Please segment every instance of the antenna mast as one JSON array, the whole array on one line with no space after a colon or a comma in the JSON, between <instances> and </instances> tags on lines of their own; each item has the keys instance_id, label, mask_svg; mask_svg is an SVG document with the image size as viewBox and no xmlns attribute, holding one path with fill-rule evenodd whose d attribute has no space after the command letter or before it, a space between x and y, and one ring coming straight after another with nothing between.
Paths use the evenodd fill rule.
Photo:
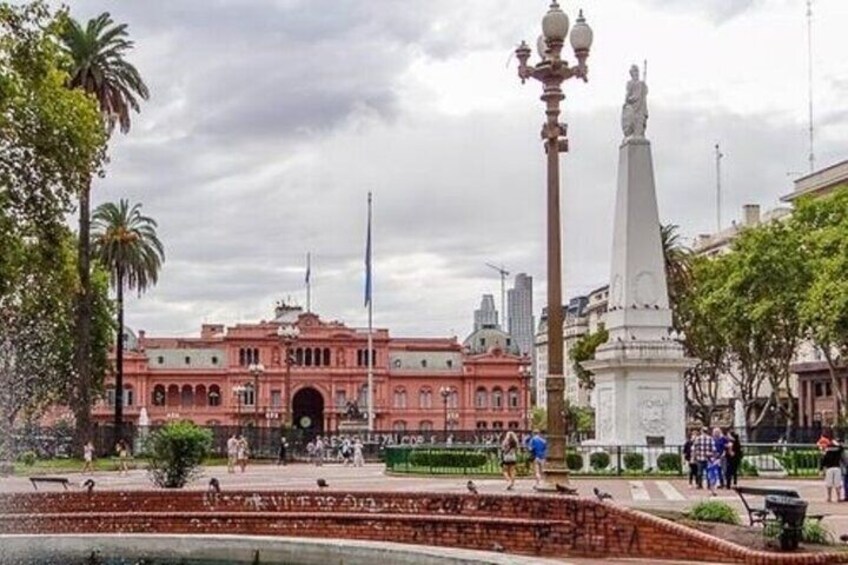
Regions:
<instances>
[{"instance_id":1,"label":"antenna mast","mask_svg":"<svg viewBox=\"0 0 848 565\"><path fill-rule=\"evenodd\" d=\"M716 209L717 229L717 233L721 231L721 160L724 156L720 150L719 144L716 142L715 149L716 171Z\"/></svg>"},{"instance_id":2,"label":"antenna mast","mask_svg":"<svg viewBox=\"0 0 848 565\"><path fill-rule=\"evenodd\" d=\"M811 174L815 168L814 143L813 106L813 67L812 44L812 0L807 0L807 24L808 46L808 82L809 124L809 166Z\"/></svg>"}]
</instances>

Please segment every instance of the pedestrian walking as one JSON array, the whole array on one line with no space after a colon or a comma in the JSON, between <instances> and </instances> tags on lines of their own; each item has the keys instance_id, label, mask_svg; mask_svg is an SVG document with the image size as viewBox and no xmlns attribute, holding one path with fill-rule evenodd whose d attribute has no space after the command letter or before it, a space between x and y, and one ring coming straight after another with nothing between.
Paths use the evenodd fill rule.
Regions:
<instances>
[{"instance_id":1,"label":"pedestrian walking","mask_svg":"<svg viewBox=\"0 0 848 565\"><path fill-rule=\"evenodd\" d=\"M356 467L364 467L363 443L357 438L353 445L353 465Z\"/></svg>"},{"instance_id":2,"label":"pedestrian walking","mask_svg":"<svg viewBox=\"0 0 848 565\"><path fill-rule=\"evenodd\" d=\"M317 436L314 445L313 458L314 456L314 462L316 466L322 466L325 446L324 442L321 436Z\"/></svg>"},{"instance_id":3,"label":"pedestrian walking","mask_svg":"<svg viewBox=\"0 0 848 565\"><path fill-rule=\"evenodd\" d=\"M94 447L93 442L89 441L83 446L84 464L81 473L92 473L93 471Z\"/></svg>"},{"instance_id":4,"label":"pedestrian walking","mask_svg":"<svg viewBox=\"0 0 848 565\"><path fill-rule=\"evenodd\" d=\"M128 466L129 450L127 443L122 439L118 441L116 446L116 450L119 461L119 475L127 475L129 470Z\"/></svg>"},{"instance_id":5,"label":"pedestrian walking","mask_svg":"<svg viewBox=\"0 0 848 565\"><path fill-rule=\"evenodd\" d=\"M736 431L731 431L729 435L729 439L727 451L727 488L738 486L738 475L743 459L743 450L740 437Z\"/></svg>"},{"instance_id":6,"label":"pedestrian walking","mask_svg":"<svg viewBox=\"0 0 848 565\"><path fill-rule=\"evenodd\" d=\"M285 435L281 435L278 457L277 465L286 465L287 461L287 452L288 444Z\"/></svg>"},{"instance_id":7,"label":"pedestrian walking","mask_svg":"<svg viewBox=\"0 0 848 565\"><path fill-rule=\"evenodd\" d=\"M539 429L534 429L533 434L528 443L528 449L532 458L535 479L534 490L541 486L547 449L547 442L542 436Z\"/></svg>"},{"instance_id":8,"label":"pedestrian walking","mask_svg":"<svg viewBox=\"0 0 848 565\"><path fill-rule=\"evenodd\" d=\"M234 473L238 457L238 442L237 434L233 432L227 442L227 459L228 473Z\"/></svg>"},{"instance_id":9,"label":"pedestrian walking","mask_svg":"<svg viewBox=\"0 0 848 565\"><path fill-rule=\"evenodd\" d=\"M508 431L501 445L501 463L504 476L507 482L506 490L511 490L514 488L519 444L518 438L513 431Z\"/></svg>"},{"instance_id":10,"label":"pedestrian walking","mask_svg":"<svg viewBox=\"0 0 848 565\"><path fill-rule=\"evenodd\" d=\"M708 428L702 427L700 435L693 440L692 451L692 457L697 464L696 489L703 489L703 484L710 458L715 454L715 443L709 432Z\"/></svg>"},{"instance_id":11,"label":"pedestrian walking","mask_svg":"<svg viewBox=\"0 0 848 565\"><path fill-rule=\"evenodd\" d=\"M826 489L828 502L832 502L832 496L833 490L836 490L836 501L841 500L842 496L843 479L841 466L842 462L843 448L841 444L834 439L831 439L829 445L823 452L820 464L820 470L824 475L824 481Z\"/></svg>"},{"instance_id":12,"label":"pedestrian walking","mask_svg":"<svg viewBox=\"0 0 848 565\"><path fill-rule=\"evenodd\" d=\"M244 473L248 462L249 452L249 447L248 442L245 437L241 435L238 440L237 447L237 463L242 473Z\"/></svg>"},{"instance_id":13,"label":"pedestrian walking","mask_svg":"<svg viewBox=\"0 0 848 565\"><path fill-rule=\"evenodd\" d=\"M698 436L697 432L693 431L690 435L689 439L684 443L683 450L683 457L687 464L689 469L688 478L688 483L690 488L694 488L696 485L696 479L698 471L698 465L693 456L693 452L692 448L694 441Z\"/></svg>"},{"instance_id":14,"label":"pedestrian walking","mask_svg":"<svg viewBox=\"0 0 848 565\"><path fill-rule=\"evenodd\" d=\"M714 427L713 432L714 448L716 456L716 460L719 466L720 471L718 488L726 488L727 463L726 451L728 442L728 438L724 435L719 427Z\"/></svg>"}]
</instances>

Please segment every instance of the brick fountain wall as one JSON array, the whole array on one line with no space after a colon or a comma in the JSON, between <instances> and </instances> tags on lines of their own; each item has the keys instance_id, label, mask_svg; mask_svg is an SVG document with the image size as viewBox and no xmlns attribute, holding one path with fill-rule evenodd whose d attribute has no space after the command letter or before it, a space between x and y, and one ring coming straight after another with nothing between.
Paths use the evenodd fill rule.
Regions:
<instances>
[{"instance_id":1,"label":"brick fountain wall","mask_svg":"<svg viewBox=\"0 0 848 565\"><path fill-rule=\"evenodd\" d=\"M671 522L609 503L558 496L461 495L453 494L291 491L227 491L217 494L198 491L122 491L0 494L0 533L162 533L270 535L371 540L488 550L500 548L509 553L555 557L624 557L742 563L786 564L848 563L848 554L836 552L827 554L781 554L754 552Z\"/></svg>"}]
</instances>

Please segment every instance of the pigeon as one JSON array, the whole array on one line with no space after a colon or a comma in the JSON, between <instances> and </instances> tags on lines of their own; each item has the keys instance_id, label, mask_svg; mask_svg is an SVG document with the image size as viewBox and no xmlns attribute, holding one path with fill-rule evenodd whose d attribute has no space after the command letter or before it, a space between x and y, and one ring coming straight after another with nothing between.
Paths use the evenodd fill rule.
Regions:
<instances>
[{"instance_id":1,"label":"pigeon","mask_svg":"<svg viewBox=\"0 0 848 565\"><path fill-rule=\"evenodd\" d=\"M86 491L90 494L92 493L95 485L95 481L90 478L85 481L84 481L82 486L86 489Z\"/></svg>"},{"instance_id":2,"label":"pigeon","mask_svg":"<svg viewBox=\"0 0 848 565\"><path fill-rule=\"evenodd\" d=\"M329 486L325 479L321 478L317 479L317 486L321 489L327 488Z\"/></svg>"},{"instance_id":3,"label":"pigeon","mask_svg":"<svg viewBox=\"0 0 848 565\"><path fill-rule=\"evenodd\" d=\"M209 490L215 493L220 493L221 489L220 484L218 479L214 477L212 477L209 482Z\"/></svg>"},{"instance_id":4,"label":"pigeon","mask_svg":"<svg viewBox=\"0 0 848 565\"><path fill-rule=\"evenodd\" d=\"M577 489L566 486L559 483L555 483L555 488L556 492L566 495L571 496L576 496L578 493Z\"/></svg>"},{"instance_id":5,"label":"pigeon","mask_svg":"<svg viewBox=\"0 0 848 565\"><path fill-rule=\"evenodd\" d=\"M595 488L594 486L593 491L595 495L599 501L602 501L607 499L612 500L612 495L606 492L599 490L596 486Z\"/></svg>"},{"instance_id":6,"label":"pigeon","mask_svg":"<svg viewBox=\"0 0 848 565\"><path fill-rule=\"evenodd\" d=\"M848 534L842 534L839 539L843 542L846 543L848 543Z\"/></svg>"},{"instance_id":7,"label":"pigeon","mask_svg":"<svg viewBox=\"0 0 848 565\"><path fill-rule=\"evenodd\" d=\"M466 485L467 488L470 493L475 494L479 494L479 493L476 486L473 482L472 480L469 480Z\"/></svg>"}]
</instances>

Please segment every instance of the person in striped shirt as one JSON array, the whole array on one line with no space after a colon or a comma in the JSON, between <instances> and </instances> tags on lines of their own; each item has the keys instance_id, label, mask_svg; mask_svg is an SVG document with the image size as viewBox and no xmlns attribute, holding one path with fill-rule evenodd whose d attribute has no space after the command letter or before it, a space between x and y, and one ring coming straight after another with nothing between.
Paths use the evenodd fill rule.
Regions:
<instances>
[{"instance_id":1,"label":"person in striped shirt","mask_svg":"<svg viewBox=\"0 0 848 565\"><path fill-rule=\"evenodd\" d=\"M710 458L715 455L715 443L713 438L710 434L708 428L704 427L698 437L694 439L692 446L692 460L698 464L698 470L696 480L697 488L702 489L706 471Z\"/></svg>"}]
</instances>

